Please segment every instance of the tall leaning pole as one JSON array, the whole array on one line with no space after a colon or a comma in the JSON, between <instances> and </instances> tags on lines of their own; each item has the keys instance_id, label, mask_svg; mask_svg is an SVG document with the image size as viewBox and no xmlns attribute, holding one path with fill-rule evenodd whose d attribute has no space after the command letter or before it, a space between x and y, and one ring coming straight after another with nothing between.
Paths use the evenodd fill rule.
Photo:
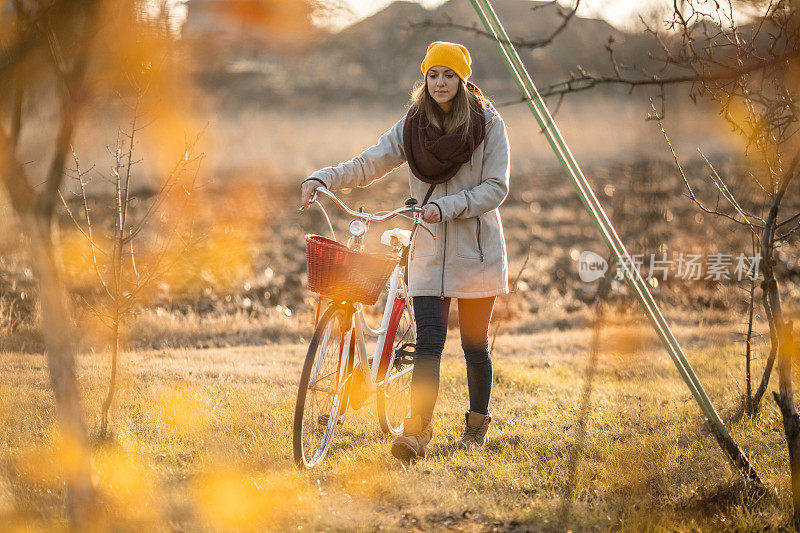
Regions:
<instances>
[{"instance_id":1,"label":"tall leaning pole","mask_svg":"<svg viewBox=\"0 0 800 533\"><path fill-rule=\"evenodd\" d=\"M493 38L504 61L547 140L575 188L582 203L606 244L616 257L624 272L625 278L669 355L707 420L710 429L736 469L751 482L760 486L762 482L720 418L650 292L638 269L632 267L633 263L631 257L602 207L560 132L493 8L490 0L469 0L488 32Z\"/></svg>"}]
</instances>

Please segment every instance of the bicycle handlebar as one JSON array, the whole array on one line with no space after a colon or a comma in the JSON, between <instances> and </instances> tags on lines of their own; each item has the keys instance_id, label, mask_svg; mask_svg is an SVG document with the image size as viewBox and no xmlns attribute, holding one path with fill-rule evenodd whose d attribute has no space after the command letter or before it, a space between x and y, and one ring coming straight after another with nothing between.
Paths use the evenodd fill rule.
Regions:
<instances>
[{"instance_id":1,"label":"bicycle handlebar","mask_svg":"<svg viewBox=\"0 0 800 533\"><path fill-rule=\"evenodd\" d=\"M314 203L317 198L317 194L321 193L329 198L342 209L345 213L354 218L358 218L367 221L382 222L403 214L408 212L422 214L424 209L413 206L407 206L393 210L381 215L379 215L363 212L355 211L351 209L331 191L324 187L319 187L315 189L309 204ZM301 206L300 211L305 209Z\"/></svg>"},{"instance_id":2,"label":"bicycle handlebar","mask_svg":"<svg viewBox=\"0 0 800 533\"><path fill-rule=\"evenodd\" d=\"M314 191L308 204L309 206L317 201L317 194L321 193L331 199L343 211L352 217L372 222L383 222L397 216L404 216L404 213L414 213L421 215L426 211L420 207L410 206L400 207L383 215L379 215L352 210L331 191L324 187L317 187ZM435 240L436 237L430 229L426 225L422 223L422 216L414 218L414 224L419 226L430 234ZM302 212L306 208L302 206L297 210Z\"/></svg>"}]
</instances>

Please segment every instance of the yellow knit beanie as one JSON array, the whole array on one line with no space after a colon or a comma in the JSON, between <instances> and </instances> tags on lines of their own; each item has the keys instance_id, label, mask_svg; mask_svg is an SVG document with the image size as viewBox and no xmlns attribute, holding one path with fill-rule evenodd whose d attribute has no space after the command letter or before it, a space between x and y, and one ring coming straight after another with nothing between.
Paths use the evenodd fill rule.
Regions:
<instances>
[{"instance_id":1,"label":"yellow knit beanie","mask_svg":"<svg viewBox=\"0 0 800 533\"><path fill-rule=\"evenodd\" d=\"M429 69L435 66L443 66L449 68L455 72L463 81L467 81L471 74L471 58L467 48L460 44L448 42L437 41L430 44L427 50L426 55L421 65L422 76L426 76Z\"/></svg>"}]
</instances>

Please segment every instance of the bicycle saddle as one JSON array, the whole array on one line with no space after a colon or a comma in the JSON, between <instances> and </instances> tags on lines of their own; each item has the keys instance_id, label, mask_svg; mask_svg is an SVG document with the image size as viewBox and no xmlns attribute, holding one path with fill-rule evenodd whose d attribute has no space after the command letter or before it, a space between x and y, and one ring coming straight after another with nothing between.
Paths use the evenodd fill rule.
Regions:
<instances>
[{"instance_id":1,"label":"bicycle saddle","mask_svg":"<svg viewBox=\"0 0 800 533\"><path fill-rule=\"evenodd\" d=\"M392 239L396 239L404 246L409 246L410 242L411 235L411 231L398 228L392 228L394 229L387 230L382 233L380 241L383 245L392 246Z\"/></svg>"}]
</instances>

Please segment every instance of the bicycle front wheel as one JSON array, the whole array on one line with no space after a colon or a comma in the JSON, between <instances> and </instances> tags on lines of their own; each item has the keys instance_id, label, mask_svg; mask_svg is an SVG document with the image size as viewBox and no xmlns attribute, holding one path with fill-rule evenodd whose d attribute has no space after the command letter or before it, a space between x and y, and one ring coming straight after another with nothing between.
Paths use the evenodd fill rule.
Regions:
<instances>
[{"instance_id":1,"label":"bicycle front wheel","mask_svg":"<svg viewBox=\"0 0 800 533\"><path fill-rule=\"evenodd\" d=\"M341 382L342 370L339 365L345 364L348 354L343 352L347 328L345 324L346 316L345 310L339 306L331 305L319 320L309 347L301 376L295 409L293 433L293 448L294 460L298 467L311 468L323 460L331 443L336 426L340 418L340 411L346 398Z\"/></svg>"},{"instance_id":2,"label":"bicycle front wheel","mask_svg":"<svg viewBox=\"0 0 800 533\"><path fill-rule=\"evenodd\" d=\"M409 353L403 354L403 349L413 352L416 342L416 326L412 310L404 301L397 300L395 304L404 306L395 322L389 324L388 333L394 333L386 342L391 342L392 352L392 357L385 372L385 379L382 386L377 390L377 406L380 425L384 432L395 436L402 435L405 418L410 414L411 393L410 389L413 369L413 356Z\"/></svg>"}]
</instances>

